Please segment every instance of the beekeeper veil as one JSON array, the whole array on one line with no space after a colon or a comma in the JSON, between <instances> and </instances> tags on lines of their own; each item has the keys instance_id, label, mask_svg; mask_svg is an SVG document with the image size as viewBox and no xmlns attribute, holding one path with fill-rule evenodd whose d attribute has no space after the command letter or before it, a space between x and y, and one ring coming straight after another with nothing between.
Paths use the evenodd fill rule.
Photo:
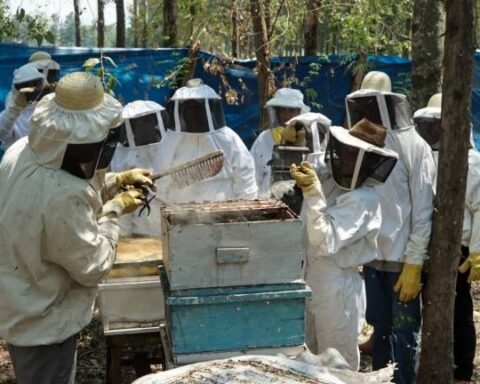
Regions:
<instances>
[{"instance_id":1,"label":"beekeeper veil","mask_svg":"<svg viewBox=\"0 0 480 384\"><path fill-rule=\"evenodd\" d=\"M442 93L436 93L430 97L426 107L418 110L414 113L414 119L415 127L420 136L429 144L433 151L438 151L440 148L440 141L442 129L441 111L442 97ZM471 123L470 130L470 147L475 149L475 145L473 137L473 127Z\"/></svg>"},{"instance_id":2,"label":"beekeeper veil","mask_svg":"<svg viewBox=\"0 0 480 384\"><path fill-rule=\"evenodd\" d=\"M352 127L364 118L375 124L382 125L388 130L400 129L406 127L412 126L413 122L411 117L409 104L405 95L391 92L391 83L388 75L382 72L375 71L367 73L362 83L361 89L346 96L346 106L348 126Z\"/></svg>"},{"instance_id":3,"label":"beekeeper veil","mask_svg":"<svg viewBox=\"0 0 480 384\"><path fill-rule=\"evenodd\" d=\"M116 172L120 172L128 169L140 167L153 171L157 170L159 158L162 155L160 147L160 143L165 134L167 119L166 109L158 103L152 101L138 100L124 105L123 114L124 122L121 127L120 134L120 142L117 146L114 158L112 159L111 166L112 171Z\"/></svg>"},{"instance_id":4,"label":"beekeeper veil","mask_svg":"<svg viewBox=\"0 0 480 384\"><path fill-rule=\"evenodd\" d=\"M27 64L22 66L14 71L13 83L13 87L17 91L23 93L28 102L33 103L39 100L44 94L44 90L48 83L43 73L39 72L32 64Z\"/></svg>"},{"instance_id":5,"label":"beekeeper veil","mask_svg":"<svg viewBox=\"0 0 480 384\"><path fill-rule=\"evenodd\" d=\"M121 137L120 141L123 146L133 148L155 143L159 142L165 133L165 126L167 119L166 109L158 103L147 100L137 100L124 106L122 114L124 121L121 128Z\"/></svg>"},{"instance_id":6,"label":"beekeeper veil","mask_svg":"<svg viewBox=\"0 0 480 384\"><path fill-rule=\"evenodd\" d=\"M55 86L58 82L60 78L60 71L61 67L57 62L51 59L44 59L42 60L37 60L30 63L33 66L40 72L43 73L52 91L53 91Z\"/></svg>"},{"instance_id":7,"label":"beekeeper veil","mask_svg":"<svg viewBox=\"0 0 480 384\"><path fill-rule=\"evenodd\" d=\"M285 88L281 88L276 91L274 95L265 105L268 115L270 128L285 124L286 122L282 122L279 115L283 109L287 109L294 110L295 116L309 112L310 108L304 104L304 97L300 90Z\"/></svg>"},{"instance_id":8,"label":"beekeeper veil","mask_svg":"<svg viewBox=\"0 0 480 384\"><path fill-rule=\"evenodd\" d=\"M394 167L399 156L393 151L383 148L386 136L386 129L380 125L374 124L366 119L363 119L350 130L334 126L330 128L330 134L326 156L326 163L329 168L333 178L338 187L345 190L352 190L360 186L365 183L372 185L383 183L387 179Z\"/></svg>"},{"instance_id":9,"label":"beekeeper veil","mask_svg":"<svg viewBox=\"0 0 480 384\"><path fill-rule=\"evenodd\" d=\"M29 134L29 145L36 161L47 168L63 170L82 179L91 179L97 169L106 168L110 161L119 138L119 127L122 122L122 106L118 101L109 95L104 93L102 84L98 77L84 72L74 72L62 78L59 82L54 93L45 96L37 105L31 119L31 128Z\"/></svg>"},{"instance_id":10,"label":"beekeeper veil","mask_svg":"<svg viewBox=\"0 0 480 384\"><path fill-rule=\"evenodd\" d=\"M201 79L192 79L187 82L187 85L177 90L171 99L167 102L167 108L169 119L169 128L173 129L177 132L194 133L201 133L212 132L226 126L221 98L215 92L212 88L204 84Z\"/></svg>"},{"instance_id":11,"label":"beekeeper veil","mask_svg":"<svg viewBox=\"0 0 480 384\"><path fill-rule=\"evenodd\" d=\"M299 141L298 145L304 146L308 148L310 153L325 153L328 140L329 130L332 121L322 114L320 113L315 113L309 112L297 116L291 119L287 122L287 126L294 126L297 132L297 136L301 138Z\"/></svg>"},{"instance_id":12,"label":"beekeeper veil","mask_svg":"<svg viewBox=\"0 0 480 384\"><path fill-rule=\"evenodd\" d=\"M433 150L439 150L441 131L441 92L431 97L426 107L418 110L414 113L414 122L417 131L424 140L430 145Z\"/></svg>"}]
</instances>

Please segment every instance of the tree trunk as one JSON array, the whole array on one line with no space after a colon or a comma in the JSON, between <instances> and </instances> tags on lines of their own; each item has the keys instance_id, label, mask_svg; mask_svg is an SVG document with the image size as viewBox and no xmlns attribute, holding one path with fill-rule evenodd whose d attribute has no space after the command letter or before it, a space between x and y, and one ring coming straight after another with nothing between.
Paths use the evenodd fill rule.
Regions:
<instances>
[{"instance_id":1,"label":"tree trunk","mask_svg":"<svg viewBox=\"0 0 480 384\"><path fill-rule=\"evenodd\" d=\"M164 38L163 47L173 47L177 45L177 15L176 0L164 0L163 7L163 20L164 24L163 27L163 32Z\"/></svg>"},{"instance_id":2,"label":"tree trunk","mask_svg":"<svg viewBox=\"0 0 480 384\"><path fill-rule=\"evenodd\" d=\"M125 17L124 0L116 0L116 14L117 18L116 25L116 47L125 47Z\"/></svg>"},{"instance_id":3,"label":"tree trunk","mask_svg":"<svg viewBox=\"0 0 480 384\"><path fill-rule=\"evenodd\" d=\"M317 41L318 21L318 17L321 0L309 0L307 6L307 10L305 26L304 43L305 56L313 56L317 55Z\"/></svg>"},{"instance_id":4,"label":"tree trunk","mask_svg":"<svg viewBox=\"0 0 480 384\"><path fill-rule=\"evenodd\" d=\"M237 0L232 0L232 12L231 21L232 25L231 46L231 53L233 58L238 58L239 54L239 37L238 14L238 7Z\"/></svg>"},{"instance_id":5,"label":"tree trunk","mask_svg":"<svg viewBox=\"0 0 480 384\"><path fill-rule=\"evenodd\" d=\"M445 17L444 0L416 0L414 4L412 24L412 81L411 104L414 111L425 106L431 95L438 92L441 88L441 78L443 47L443 33L445 29Z\"/></svg>"},{"instance_id":6,"label":"tree trunk","mask_svg":"<svg viewBox=\"0 0 480 384\"><path fill-rule=\"evenodd\" d=\"M139 43L139 39L138 20L139 15L138 12L138 0L133 0L133 15L132 13L133 20L132 24L133 28L133 45L134 47L138 47Z\"/></svg>"},{"instance_id":7,"label":"tree trunk","mask_svg":"<svg viewBox=\"0 0 480 384\"><path fill-rule=\"evenodd\" d=\"M140 10L140 15L142 19L142 47L145 48L147 47L148 39L147 17L147 0L141 0L140 5L141 9Z\"/></svg>"},{"instance_id":8,"label":"tree trunk","mask_svg":"<svg viewBox=\"0 0 480 384\"><path fill-rule=\"evenodd\" d=\"M409 17L408 17L405 22L405 31L406 41L411 41L412 37L412 19ZM410 53L408 48L405 44L405 46L402 50L402 57L407 58L411 57L410 56Z\"/></svg>"},{"instance_id":9,"label":"tree trunk","mask_svg":"<svg viewBox=\"0 0 480 384\"><path fill-rule=\"evenodd\" d=\"M98 13L97 26L97 46L101 48L102 47L104 47L105 21L104 16L104 12L105 0L97 0Z\"/></svg>"},{"instance_id":10,"label":"tree trunk","mask_svg":"<svg viewBox=\"0 0 480 384\"><path fill-rule=\"evenodd\" d=\"M74 8L74 13L75 33L75 45L79 47L80 45L81 47L81 34L80 19L80 15L79 0L73 0Z\"/></svg>"},{"instance_id":11,"label":"tree trunk","mask_svg":"<svg viewBox=\"0 0 480 384\"><path fill-rule=\"evenodd\" d=\"M429 251L430 261L427 281L423 292L424 298L421 353L417 384L453 383L453 314L457 269L459 261L464 210L470 130L470 114L474 52L474 0L447 0L446 5L447 15L445 45L445 53L443 62L444 76L442 91L442 135L440 145L437 190L433 220L432 233Z\"/></svg>"},{"instance_id":12,"label":"tree trunk","mask_svg":"<svg viewBox=\"0 0 480 384\"><path fill-rule=\"evenodd\" d=\"M256 66L258 83L260 112L260 127L263 129L268 127L268 118L264 106L266 102L271 96L275 88L273 74L271 73L269 59L270 59L269 46L267 35L267 29L265 21L263 2L262 0L250 0L250 5L252 17L255 51L257 63Z\"/></svg>"}]
</instances>

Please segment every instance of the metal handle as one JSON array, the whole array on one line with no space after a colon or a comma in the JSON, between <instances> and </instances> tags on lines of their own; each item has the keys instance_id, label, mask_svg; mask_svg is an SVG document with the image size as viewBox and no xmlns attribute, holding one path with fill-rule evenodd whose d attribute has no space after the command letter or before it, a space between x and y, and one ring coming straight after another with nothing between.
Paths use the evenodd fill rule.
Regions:
<instances>
[{"instance_id":1,"label":"metal handle","mask_svg":"<svg viewBox=\"0 0 480 384\"><path fill-rule=\"evenodd\" d=\"M249 256L249 248L216 248L216 262L219 264L244 263L248 262Z\"/></svg>"}]
</instances>

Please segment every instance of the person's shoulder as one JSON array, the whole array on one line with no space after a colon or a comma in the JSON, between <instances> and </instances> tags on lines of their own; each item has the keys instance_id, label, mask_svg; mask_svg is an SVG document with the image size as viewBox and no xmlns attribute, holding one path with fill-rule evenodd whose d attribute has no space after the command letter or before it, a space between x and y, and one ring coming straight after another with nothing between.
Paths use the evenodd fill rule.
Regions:
<instances>
[{"instance_id":1,"label":"person's shoulder","mask_svg":"<svg viewBox=\"0 0 480 384\"><path fill-rule=\"evenodd\" d=\"M365 207L366 209L373 210L380 204L380 201L378 193L375 187L368 185L363 185L359 187L342 195L346 199L354 201L358 204Z\"/></svg>"}]
</instances>

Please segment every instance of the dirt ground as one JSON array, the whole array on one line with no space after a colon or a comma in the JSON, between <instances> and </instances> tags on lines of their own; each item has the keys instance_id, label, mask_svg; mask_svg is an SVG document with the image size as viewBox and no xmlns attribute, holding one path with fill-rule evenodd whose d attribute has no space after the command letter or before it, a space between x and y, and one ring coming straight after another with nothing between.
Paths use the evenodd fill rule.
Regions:
<instances>
[{"instance_id":1,"label":"dirt ground","mask_svg":"<svg viewBox=\"0 0 480 384\"><path fill-rule=\"evenodd\" d=\"M77 367L76 384L101 384L105 383L106 375L106 347L105 338L103 335L102 327L97 314L95 314L94 319L90 325L81 333L78 343L78 357ZM0 384L14 384L15 382L13 370L5 343L0 338ZM480 350L480 282L472 287L475 311L474 315L475 319L477 334L477 352ZM131 383L135 378L135 372L132 366L122 366L122 384ZM480 352L478 352L475 360L476 364L476 368L474 373L473 382L480 384ZM363 357L361 371L369 371L370 369L368 358ZM131 358L132 351L126 351L124 358ZM154 371L161 369L161 366L152 366Z\"/></svg>"}]
</instances>

